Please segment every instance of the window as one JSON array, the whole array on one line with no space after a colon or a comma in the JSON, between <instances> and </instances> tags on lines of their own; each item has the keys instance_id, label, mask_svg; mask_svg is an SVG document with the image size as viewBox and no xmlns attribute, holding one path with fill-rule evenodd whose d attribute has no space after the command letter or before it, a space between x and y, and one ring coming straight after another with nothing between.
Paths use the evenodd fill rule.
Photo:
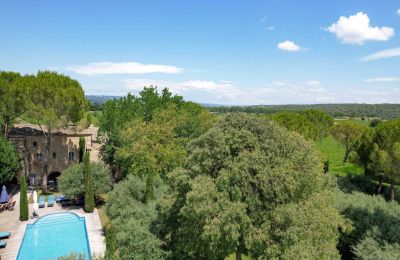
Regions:
<instances>
[{"instance_id":1,"label":"window","mask_svg":"<svg viewBox=\"0 0 400 260\"><path fill-rule=\"evenodd\" d=\"M37 153L36 156L36 160L38 161L42 161L43 157L41 153Z\"/></svg>"},{"instance_id":2,"label":"window","mask_svg":"<svg viewBox=\"0 0 400 260\"><path fill-rule=\"evenodd\" d=\"M56 153L54 151L52 156L54 160L55 158L56 160Z\"/></svg>"},{"instance_id":3,"label":"window","mask_svg":"<svg viewBox=\"0 0 400 260\"><path fill-rule=\"evenodd\" d=\"M33 147L37 147L37 142L35 140L33 143Z\"/></svg>"},{"instance_id":4,"label":"window","mask_svg":"<svg viewBox=\"0 0 400 260\"><path fill-rule=\"evenodd\" d=\"M75 161L75 153L73 152L69 152L68 155L69 161Z\"/></svg>"}]
</instances>

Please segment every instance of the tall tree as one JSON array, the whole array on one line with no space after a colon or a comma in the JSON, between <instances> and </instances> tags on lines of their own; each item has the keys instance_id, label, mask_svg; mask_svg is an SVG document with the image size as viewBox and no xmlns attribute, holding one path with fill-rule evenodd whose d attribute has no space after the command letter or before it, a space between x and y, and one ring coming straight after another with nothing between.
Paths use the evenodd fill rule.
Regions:
<instances>
[{"instance_id":1,"label":"tall tree","mask_svg":"<svg viewBox=\"0 0 400 260\"><path fill-rule=\"evenodd\" d=\"M357 142L360 138L366 129L363 127L353 123L347 122L343 122L335 125L332 129L332 135L340 142L345 146L345 156L344 154L343 162L347 162L350 152L354 150L356 147Z\"/></svg>"},{"instance_id":2,"label":"tall tree","mask_svg":"<svg viewBox=\"0 0 400 260\"><path fill-rule=\"evenodd\" d=\"M19 219L22 221L25 221L29 219L29 212L27 194L27 185L25 176L21 176L20 181L20 208L19 206L20 211L20 215Z\"/></svg>"},{"instance_id":3,"label":"tall tree","mask_svg":"<svg viewBox=\"0 0 400 260\"><path fill-rule=\"evenodd\" d=\"M83 115L83 113L87 106L87 103L84 97L84 93L82 88L78 81L71 79L70 77L53 72L46 71L42 71L37 74L31 93L32 105L29 114L42 128L46 139L45 151L43 163L44 171L42 178L42 192L47 193L47 179L49 167L50 156L50 151L53 131L58 128L66 125L70 122L76 123Z\"/></svg>"},{"instance_id":4,"label":"tall tree","mask_svg":"<svg viewBox=\"0 0 400 260\"><path fill-rule=\"evenodd\" d=\"M93 179L93 175L92 168L90 163L90 159L89 152L86 152L83 159L83 169L85 185L85 203L84 207L86 212L91 213L93 212L94 208L94 194Z\"/></svg>"},{"instance_id":5,"label":"tall tree","mask_svg":"<svg viewBox=\"0 0 400 260\"><path fill-rule=\"evenodd\" d=\"M334 121L332 117L323 112L319 110L311 109L312 110L307 110L301 113L303 115L317 128L318 132L318 137L321 138L326 136L330 134L330 131L334 123Z\"/></svg>"},{"instance_id":6,"label":"tall tree","mask_svg":"<svg viewBox=\"0 0 400 260\"><path fill-rule=\"evenodd\" d=\"M79 163L83 162L83 157L86 151L86 145L85 138L81 136L79 139Z\"/></svg>"},{"instance_id":7,"label":"tall tree","mask_svg":"<svg viewBox=\"0 0 400 260\"><path fill-rule=\"evenodd\" d=\"M1 136L0 137L0 184L11 180L21 168L20 159L18 154L14 146L7 140Z\"/></svg>"},{"instance_id":8,"label":"tall tree","mask_svg":"<svg viewBox=\"0 0 400 260\"><path fill-rule=\"evenodd\" d=\"M32 77L30 76L21 77L19 73L14 72L10 72L0 71L0 112L2 131L4 137L7 137L8 131L12 125L15 119L19 117L24 113L25 113L28 106L29 100L29 96L28 92L32 81Z\"/></svg>"},{"instance_id":9,"label":"tall tree","mask_svg":"<svg viewBox=\"0 0 400 260\"><path fill-rule=\"evenodd\" d=\"M172 258L181 259L223 259L235 251L237 259L241 259L243 253L255 259L340 258L336 246L339 237L338 226L346 227L343 219L332 205L333 199L328 175L322 173L322 162L312 144L278 126L273 122L266 122L259 118L242 114L231 114L203 135L191 142L188 147L189 153L184 169L179 169L170 174L169 182L172 193L162 198L160 202L160 233L166 242L167 247L172 253Z\"/></svg>"},{"instance_id":10,"label":"tall tree","mask_svg":"<svg viewBox=\"0 0 400 260\"><path fill-rule=\"evenodd\" d=\"M376 129L375 141L379 146L379 163L382 167L384 172L384 176L390 181L391 187L391 200L394 201L395 197L396 186L400 181L400 119L395 119L384 122L378 125Z\"/></svg>"}]
</instances>

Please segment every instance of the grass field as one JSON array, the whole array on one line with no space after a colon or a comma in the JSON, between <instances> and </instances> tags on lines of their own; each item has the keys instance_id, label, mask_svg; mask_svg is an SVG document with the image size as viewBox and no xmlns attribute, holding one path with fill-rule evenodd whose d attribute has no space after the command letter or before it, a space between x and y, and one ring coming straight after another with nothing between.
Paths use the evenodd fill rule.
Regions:
<instances>
[{"instance_id":1,"label":"grass field","mask_svg":"<svg viewBox=\"0 0 400 260\"><path fill-rule=\"evenodd\" d=\"M326 159L328 159L330 163L329 168L329 172L337 176L355 175L359 175L363 173L363 169L360 167L350 162L343 163L343 159L345 151L345 149L343 145L337 141L331 136L318 140L316 143L317 147L321 150L324 155Z\"/></svg>"},{"instance_id":2,"label":"grass field","mask_svg":"<svg viewBox=\"0 0 400 260\"><path fill-rule=\"evenodd\" d=\"M365 118L365 120L363 120L360 118L335 118L335 122L339 123L342 122L349 122L362 126L368 127L370 123L371 120L376 118Z\"/></svg>"}]
</instances>

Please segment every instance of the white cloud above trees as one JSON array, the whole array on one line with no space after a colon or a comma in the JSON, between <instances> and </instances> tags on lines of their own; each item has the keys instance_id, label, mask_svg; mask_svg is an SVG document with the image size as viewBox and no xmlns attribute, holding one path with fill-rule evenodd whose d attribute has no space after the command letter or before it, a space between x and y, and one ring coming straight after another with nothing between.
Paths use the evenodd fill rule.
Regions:
<instances>
[{"instance_id":1,"label":"white cloud above trees","mask_svg":"<svg viewBox=\"0 0 400 260\"><path fill-rule=\"evenodd\" d=\"M348 17L342 16L338 19L338 21L326 28L326 30L336 35L336 36L342 43L351 44L357 44L361 45L368 41L386 41L390 39L395 33L393 28L384 26L380 27L377 26L373 27L370 23L370 19L366 13L359 12L356 14Z\"/></svg>"}]
</instances>

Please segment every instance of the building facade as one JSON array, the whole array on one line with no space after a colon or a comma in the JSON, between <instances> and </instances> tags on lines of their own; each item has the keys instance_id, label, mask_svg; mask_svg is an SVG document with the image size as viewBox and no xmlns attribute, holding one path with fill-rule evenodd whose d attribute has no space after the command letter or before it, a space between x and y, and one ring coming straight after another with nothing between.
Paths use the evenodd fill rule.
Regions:
<instances>
[{"instance_id":1,"label":"building facade","mask_svg":"<svg viewBox=\"0 0 400 260\"><path fill-rule=\"evenodd\" d=\"M97 136L98 128L91 126L85 130L80 130L75 126L68 126L64 128L52 131L52 135L48 165L48 180L53 181L60 175L63 170L74 163L78 163L79 157L79 141L82 136L85 140L86 150L90 151L90 159L94 161L98 161L98 147L100 146L97 142ZM47 137L47 130L37 125L29 124L17 124L8 132L8 138L16 147L19 153L22 165L22 169L20 174L24 174L29 181L31 186L39 184L44 173L44 160Z\"/></svg>"}]
</instances>

